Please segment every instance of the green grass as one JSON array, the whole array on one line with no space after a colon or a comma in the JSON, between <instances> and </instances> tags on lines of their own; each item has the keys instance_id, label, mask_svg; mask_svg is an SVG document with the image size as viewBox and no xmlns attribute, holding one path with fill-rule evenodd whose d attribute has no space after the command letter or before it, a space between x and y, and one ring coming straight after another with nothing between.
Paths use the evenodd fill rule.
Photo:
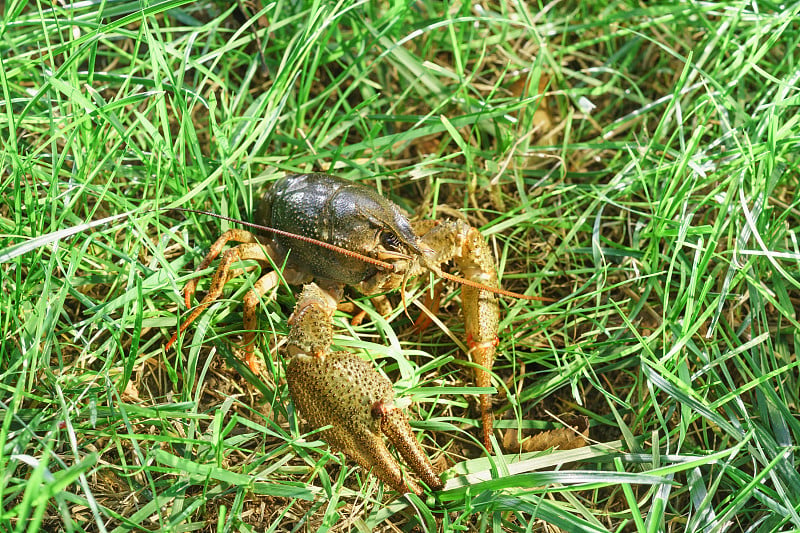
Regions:
<instances>
[{"instance_id":1,"label":"green grass","mask_svg":"<svg viewBox=\"0 0 800 533\"><path fill-rule=\"evenodd\" d=\"M121 2L5 2L0 23L0 445L0 531L436 531L790 531L800 529L799 302L800 5L746 2L487 4L282 2L248 5L244 17L230 4L181 1ZM266 360L264 376L249 375L232 352L241 324L241 300L257 273L232 280L227 294L188 330L177 351L162 348L187 311L179 292L212 242L230 223L158 208L184 206L249 220L267 185L285 173L327 170L364 182L426 219L454 207L481 229L496 254L504 288L555 298L554 304L503 299L499 352L495 366L497 446L488 457L480 445L471 372L443 327L413 334L400 303L388 319L374 313L361 327L338 319L336 343L371 358L394 380L398 394L414 400L412 419L426 452L445 471L447 490L426 498L398 497L304 426L290 403L280 353L294 296L286 286L262 304L258 345ZM564 416L588 423L589 447L517 454L504 441L561 427ZM454 336L462 337L458 287L447 286L439 316ZM253 31L259 35L266 64L260 62Z\"/></svg>"}]
</instances>

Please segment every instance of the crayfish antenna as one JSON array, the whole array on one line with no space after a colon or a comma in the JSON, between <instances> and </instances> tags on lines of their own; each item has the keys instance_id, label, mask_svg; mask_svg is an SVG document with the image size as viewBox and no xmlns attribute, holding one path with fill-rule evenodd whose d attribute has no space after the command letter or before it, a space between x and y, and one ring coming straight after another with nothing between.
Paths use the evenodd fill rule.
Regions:
<instances>
[{"instance_id":1,"label":"crayfish antenna","mask_svg":"<svg viewBox=\"0 0 800 533\"><path fill-rule=\"evenodd\" d=\"M541 301L546 302L554 302L555 300L551 298L529 295L519 293L502 289L498 287L490 287L480 283L461 277L450 274L440 270L437 274L443 278L460 284L482 290L499 295L517 299Z\"/></svg>"},{"instance_id":2,"label":"crayfish antenna","mask_svg":"<svg viewBox=\"0 0 800 533\"><path fill-rule=\"evenodd\" d=\"M507 290L497 287L493 287L465 278L444 272L441 268L433 264L424 265L435 274L441 278L457 283L461 285L471 287L491 293L516 299L541 301L546 302L554 302L555 300L550 298L523 294Z\"/></svg>"}]
</instances>

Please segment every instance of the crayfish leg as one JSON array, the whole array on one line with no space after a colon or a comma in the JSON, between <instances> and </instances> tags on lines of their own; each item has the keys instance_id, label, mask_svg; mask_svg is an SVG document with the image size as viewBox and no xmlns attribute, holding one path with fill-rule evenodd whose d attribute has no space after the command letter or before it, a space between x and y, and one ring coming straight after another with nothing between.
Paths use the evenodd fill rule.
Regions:
<instances>
[{"instance_id":1,"label":"crayfish leg","mask_svg":"<svg viewBox=\"0 0 800 533\"><path fill-rule=\"evenodd\" d=\"M258 279L251 290L245 296L243 302L243 318L244 330L242 343L245 353L245 361L252 372L256 374L260 373L260 366L254 352L255 342L255 337L257 330L257 308L262 296L279 285L280 279L277 271L271 271Z\"/></svg>"},{"instance_id":2,"label":"crayfish leg","mask_svg":"<svg viewBox=\"0 0 800 533\"><path fill-rule=\"evenodd\" d=\"M218 239L197 270L204 270L219 253L218 249L230 240L246 239L248 235L257 241L243 243L225 251L215 272L206 295L181 324L165 346L166 351L170 349L177 339L188 327L208 306L219 298L227 281L239 274L243 270L231 268L236 262L244 260L254 260L266 265L269 265L269 255L272 251L270 247L264 244L256 237L248 232L244 232L240 230L229 230L222 238ZM252 369L257 367L252 356L254 335L256 327L255 316L255 310L258 298L277 284L277 275L273 272L261 278L247 296L245 306L245 350L249 354L246 358L248 365ZM196 288L197 277L188 282L185 288L185 295L191 304L190 299Z\"/></svg>"},{"instance_id":3,"label":"crayfish leg","mask_svg":"<svg viewBox=\"0 0 800 533\"><path fill-rule=\"evenodd\" d=\"M491 387L490 375L495 357L496 348L498 344L499 312L498 298L496 294L471 287L463 286L462 291L462 301L468 345L473 361L479 365L483 370L476 370L475 378L477 387ZM470 227L462 246L461 254L456 256L456 263L464 276L471 280L493 288L498 288L499 284L492 253L483 237L477 229ZM484 444L487 450L491 450L491 436L493 432L493 419L491 401L489 394L483 394L479 397L483 429Z\"/></svg>"},{"instance_id":4,"label":"crayfish leg","mask_svg":"<svg viewBox=\"0 0 800 533\"><path fill-rule=\"evenodd\" d=\"M231 241L241 243L259 243L267 245L266 240L257 236L249 231L238 229L232 229L223 233L214 243L210 248L209 251L194 272L200 272L208 268L211 264L219 255L227 243ZM184 298L187 307L191 307L191 298L195 291L199 278L193 278L187 282L184 288Z\"/></svg>"},{"instance_id":5,"label":"crayfish leg","mask_svg":"<svg viewBox=\"0 0 800 533\"><path fill-rule=\"evenodd\" d=\"M452 260L465 278L492 289L500 288L493 255L487 243L479 231L460 220L447 220L436 225L422 236L422 241L436 251L435 260L442 263ZM491 387L491 372L498 342L499 314L498 296L488 291L464 285L462 289L462 303L469 356L478 366L475 370L475 382L477 387ZM483 431L483 441L487 450L491 450L491 436L493 432L493 417L490 394L480 394L479 401Z\"/></svg>"}]
</instances>

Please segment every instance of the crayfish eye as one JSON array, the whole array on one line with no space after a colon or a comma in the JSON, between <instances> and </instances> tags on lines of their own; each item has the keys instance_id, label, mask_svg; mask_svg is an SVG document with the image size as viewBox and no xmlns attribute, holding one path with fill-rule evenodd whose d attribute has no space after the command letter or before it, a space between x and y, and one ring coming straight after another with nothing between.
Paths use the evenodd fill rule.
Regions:
<instances>
[{"instance_id":1,"label":"crayfish eye","mask_svg":"<svg viewBox=\"0 0 800 533\"><path fill-rule=\"evenodd\" d=\"M385 249L393 251L398 251L401 246L401 242L397 235L391 232L383 232L381 235L381 242Z\"/></svg>"}]
</instances>

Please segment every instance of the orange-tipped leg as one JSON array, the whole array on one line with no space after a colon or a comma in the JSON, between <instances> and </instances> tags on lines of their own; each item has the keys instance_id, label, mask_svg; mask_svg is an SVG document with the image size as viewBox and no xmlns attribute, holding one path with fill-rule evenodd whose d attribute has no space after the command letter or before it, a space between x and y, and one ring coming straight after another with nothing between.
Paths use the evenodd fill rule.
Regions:
<instances>
[{"instance_id":1,"label":"orange-tipped leg","mask_svg":"<svg viewBox=\"0 0 800 533\"><path fill-rule=\"evenodd\" d=\"M481 387L491 387L490 372L497 344L500 342L496 336L492 339L481 342L476 342L472 336L468 335L468 343L473 362L481 366L483 369L475 369L475 376L476 386ZM491 451L491 438L493 431L493 419L491 395L483 393L479 397L479 402L483 431L483 442L487 450Z\"/></svg>"},{"instance_id":2,"label":"orange-tipped leg","mask_svg":"<svg viewBox=\"0 0 800 533\"><path fill-rule=\"evenodd\" d=\"M436 261L444 262L452 258L466 279L492 289L500 288L492 252L480 232L476 229L459 220L443 222L433 227L422 237L423 241L437 251ZM489 387L492 383L490 377L498 341L497 336L499 324L499 308L497 294L464 284L462 288L462 302L469 353L472 359L478 366L475 370L475 382L478 387ZM482 394L479 400L483 430L483 440L487 450L491 450L491 436L493 432L493 419L490 395Z\"/></svg>"},{"instance_id":3,"label":"orange-tipped leg","mask_svg":"<svg viewBox=\"0 0 800 533\"><path fill-rule=\"evenodd\" d=\"M258 237L249 231L238 229L231 229L222 234L214 243L196 270L198 272L204 270L210 266L213 260L217 258L226 244L231 241L241 243L253 243L251 244L264 243ZM184 298L187 308L191 307L192 303L191 299L195 291L199 278L193 278L187 282L184 288Z\"/></svg>"},{"instance_id":4,"label":"orange-tipped leg","mask_svg":"<svg viewBox=\"0 0 800 533\"><path fill-rule=\"evenodd\" d=\"M433 289L433 295L426 291L422 304L435 315L437 315L440 307L442 291L442 287L441 283L436 283ZM422 334L433 322L428 314L424 312L422 312L415 321L413 326L415 331Z\"/></svg>"},{"instance_id":5,"label":"orange-tipped leg","mask_svg":"<svg viewBox=\"0 0 800 533\"><path fill-rule=\"evenodd\" d=\"M249 232L241 230L229 230L215 242L197 270L200 271L206 269L229 241L237 241L243 243L225 251L215 272L208 291L203 299L180 325L178 329L165 346L166 350L170 349L177 339L200 314L221 295L226 282L241 273L243 269L234 269L232 265L241 260L255 260L267 265L269 261L268 254L273 252L269 245L262 243L259 238ZM277 285L279 279L276 272L271 271L256 282L252 290L247 293L244 302L244 326L245 330L243 342L246 362L252 371L259 372L259 366L254 354L254 341L257 328L256 311L260 297ZM197 277L186 283L184 294L187 306L191 306L191 298L195 291L197 283Z\"/></svg>"},{"instance_id":6,"label":"orange-tipped leg","mask_svg":"<svg viewBox=\"0 0 800 533\"><path fill-rule=\"evenodd\" d=\"M258 374L260 371L260 364L254 353L255 341L255 337L257 330L257 307L262 296L277 286L279 282L278 272L272 271L259 279L245 296L243 303L244 304L243 319L244 326L243 345L245 352L245 361L252 372Z\"/></svg>"}]
</instances>

